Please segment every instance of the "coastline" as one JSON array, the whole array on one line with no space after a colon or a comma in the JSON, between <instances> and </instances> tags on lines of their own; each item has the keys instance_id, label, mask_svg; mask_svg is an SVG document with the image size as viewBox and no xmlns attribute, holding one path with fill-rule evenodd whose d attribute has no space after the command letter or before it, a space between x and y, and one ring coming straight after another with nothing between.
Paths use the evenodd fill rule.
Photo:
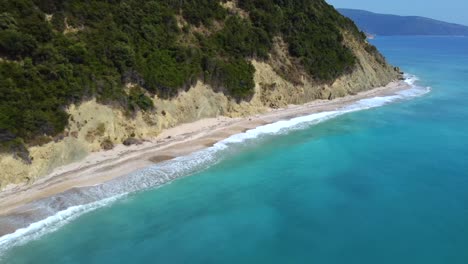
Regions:
<instances>
[{"instance_id":1,"label":"coastline","mask_svg":"<svg viewBox=\"0 0 468 264\"><path fill-rule=\"evenodd\" d=\"M81 161L58 168L52 173L27 186L17 186L0 192L0 219L15 215L28 218L23 222L16 225L7 226L2 224L0 230L0 237L36 221L51 215L44 212L36 213L42 208L35 208L31 203L66 192L71 192L76 189L99 185L125 176L160 162L187 155L211 146L220 141L229 137L263 125L302 116L344 108L364 99L394 95L398 92L413 87L405 81L395 81L384 87L375 88L358 94L339 98L332 100L317 100L300 106L292 105L286 108L271 110L263 114L242 118L227 118L223 117L204 119L191 123L185 124L166 130L153 140L128 147L120 145L112 150L93 153Z\"/></svg>"}]
</instances>

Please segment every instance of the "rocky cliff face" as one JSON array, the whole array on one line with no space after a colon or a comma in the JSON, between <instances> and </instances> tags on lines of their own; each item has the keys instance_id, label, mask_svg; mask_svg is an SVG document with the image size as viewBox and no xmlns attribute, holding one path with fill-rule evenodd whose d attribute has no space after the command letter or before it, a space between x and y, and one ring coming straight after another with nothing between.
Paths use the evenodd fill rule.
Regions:
<instances>
[{"instance_id":1,"label":"rocky cliff face","mask_svg":"<svg viewBox=\"0 0 468 264\"><path fill-rule=\"evenodd\" d=\"M345 33L345 44L352 49L358 61L354 70L350 73L342 76L332 83L326 84L317 84L296 68L295 76L296 81L292 80L291 76L280 76L286 74L280 68L294 67L290 57L281 40L276 41L274 49L267 61L251 61L255 68L255 92L251 100L238 102L219 92L215 92L211 87L199 81L192 87L170 100L153 97L153 101L156 108L153 112L139 112L134 116L129 116L120 109L98 103L94 100L90 100L77 105L72 105L66 110L70 115L69 124L64 133L63 139L40 146L36 146L29 149L32 160L31 164L27 164L11 155L5 154L0 155L0 185L2 189L11 184L24 184L31 183L36 179L49 173L55 168L82 159L91 152L100 151L108 144L120 144L127 138L150 139L156 137L162 130L184 123L204 118L220 116L237 117L242 117L264 112L271 108L278 108L285 107L290 104L303 104L316 99L331 99L357 93L361 91L385 85L394 80L399 78L399 73L394 68L367 51L363 45Z\"/></svg>"},{"instance_id":2,"label":"rocky cliff face","mask_svg":"<svg viewBox=\"0 0 468 264\"><path fill-rule=\"evenodd\" d=\"M352 21L343 17L323 0L221 0L188 1L122 0L112 3L103 1L85 2L75 0L57 1L42 1L24 0L24 5L18 6L14 0L0 1L0 190L10 184L31 183L62 165L83 159L89 153L108 149L125 142L153 139L167 128L204 118L221 116L243 117L294 104L303 104L316 99L333 99L384 85L399 77L398 70L387 64L375 47L367 43Z\"/></svg>"}]
</instances>

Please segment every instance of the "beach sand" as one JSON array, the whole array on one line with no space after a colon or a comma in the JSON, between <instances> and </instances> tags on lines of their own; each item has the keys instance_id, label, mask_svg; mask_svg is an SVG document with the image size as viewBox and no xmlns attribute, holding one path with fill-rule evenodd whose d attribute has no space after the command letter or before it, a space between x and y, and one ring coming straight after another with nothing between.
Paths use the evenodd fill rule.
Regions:
<instances>
[{"instance_id":1,"label":"beach sand","mask_svg":"<svg viewBox=\"0 0 468 264\"><path fill-rule=\"evenodd\" d=\"M144 142L140 145L126 146L120 145L111 150L93 153L81 161L58 168L52 173L27 186L17 186L0 192L0 219L18 215L36 214L41 208L30 208L33 202L78 188L98 185L129 174L160 162L183 156L208 147L232 135L266 124L320 112L335 110L349 105L359 100L374 97L392 95L399 91L410 88L408 84L403 81L389 83L386 87L380 87L354 95L332 100L317 100L301 106L292 105L284 109L272 109L266 113L244 118L234 118L220 117L200 120L192 123L185 124L166 130L153 140ZM0 228L0 236L13 232L17 228L22 227L38 219L47 217L47 213L41 212L40 216L28 217L30 221L23 219L21 224L3 224Z\"/></svg>"}]
</instances>

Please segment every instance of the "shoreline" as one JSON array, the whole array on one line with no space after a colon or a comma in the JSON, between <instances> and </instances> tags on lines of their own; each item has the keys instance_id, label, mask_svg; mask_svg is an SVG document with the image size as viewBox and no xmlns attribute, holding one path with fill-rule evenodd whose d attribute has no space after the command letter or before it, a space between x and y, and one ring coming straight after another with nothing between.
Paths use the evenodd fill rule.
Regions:
<instances>
[{"instance_id":1,"label":"shoreline","mask_svg":"<svg viewBox=\"0 0 468 264\"><path fill-rule=\"evenodd\" d=\"M139 145L134 145L127 147L120 145L111 150L92 153L83 160L57 168L50 174L39 179L31 185L13 187L0 192L0 237L39 220L44 219L54 213L43 212L35 202L86 187L97 186L125 176L161 162L193 153L211 146L220 141L229 137L263 125L302 116L344 108L360 100L384 96L392 96L401 91L412 88L410 84L404 81L394 81L383 87L379 87L356 94L331 100L316 100L303 105L291 105L283 109L271 109L265 113L243 118L235 118L219 117L199 120L195 122L184 124L165 130L156 138ZM11 223L11 220L21 219L21 223Z\"/></svg>"}]
</instances>

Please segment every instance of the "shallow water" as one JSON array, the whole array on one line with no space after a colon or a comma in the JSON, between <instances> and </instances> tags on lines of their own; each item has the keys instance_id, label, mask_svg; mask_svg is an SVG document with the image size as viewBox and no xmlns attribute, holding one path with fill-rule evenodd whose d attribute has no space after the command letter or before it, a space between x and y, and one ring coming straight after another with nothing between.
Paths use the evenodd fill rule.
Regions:
<instances>
[{"instance_id":1,"label":"shallow water","mask_svg":"<svg viewBox=\"0 0 468 264\"><path fill-rule=\"evenodd\" d=\"M466 102L468 95L468 38L393 37L379 38L374 41L392 63L419 77L419 86L432 86L432 92L422 97L367 110L347 113L314 125L321 117L297 124L276 124L263 129L264 133L250 131L251 135L240 135L222 143L221 151L202 153L201 157L211 157L194 174L157 189L130 194L99 209L90 206L89 212L74 218L54 232L48 232L61 225L56 220L23 237L31 240L4 251L0 263L269 263L468 263L468 109ZM144 173L157 174L158 167ZM5 243L1 244L5 249L12 244ZM337 115L332 113L324 119Z\"/></svg>"}]
</instances>

